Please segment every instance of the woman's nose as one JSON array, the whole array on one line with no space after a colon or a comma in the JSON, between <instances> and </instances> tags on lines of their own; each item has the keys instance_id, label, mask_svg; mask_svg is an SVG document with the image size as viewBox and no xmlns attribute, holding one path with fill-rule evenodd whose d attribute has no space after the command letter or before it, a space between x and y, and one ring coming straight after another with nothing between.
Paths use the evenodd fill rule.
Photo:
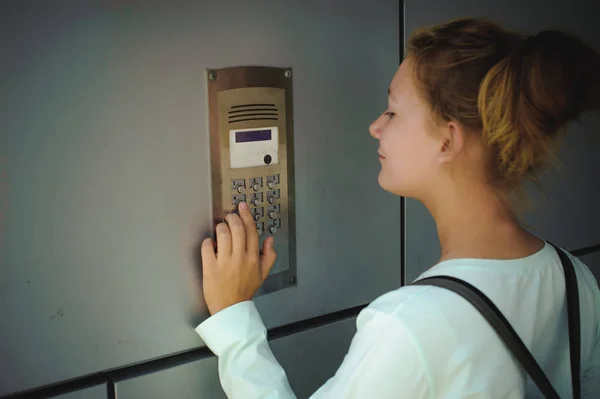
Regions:
<instances>
[{"instance_id":1,"label":"woman's nose","mask_svg":"<svg viewBox=\"0 0 600 399\"><path fill-rule=\"evenodd\" d=\"M370 126L369 128L369 132L372 137L376 139L380 139L381 123L381 116L373 122Z\"/></svg>"}]
</instances>

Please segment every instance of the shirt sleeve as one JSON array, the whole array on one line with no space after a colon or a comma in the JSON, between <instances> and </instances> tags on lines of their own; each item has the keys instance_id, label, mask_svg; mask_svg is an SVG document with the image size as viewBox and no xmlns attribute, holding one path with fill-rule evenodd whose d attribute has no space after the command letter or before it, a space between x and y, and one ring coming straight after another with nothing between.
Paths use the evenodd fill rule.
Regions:
<instances>
[{"instance_id":1,"label":"shirt sleeve","mask_svg":"<svg viewBox=\"0 0 600 399\"><path fill-rule=\"evenodd\" d=\"M311 396L312 399L333 398L425 398L431 396L430 381L425 362L416 339L406 326L396 317L367 307L359 315L357 321L357 332L353 338L349 350L335 374ZM287 380L286 374L273 355L268 345L265 327L253 302L247 301L232 306L213 315L197 327L196 331L219 359L219 374L222 387L230 399L253 399L258 398L281 399L296 398Z\"/></svg>"},{"instance_id":2,"label":"shirt sleeve","mask_svg":"<svg viewBox=\"0 0 600 399\"><path fill-rule=\"evenodd\" d=\"M287 399L296 398L287 380L286 374L273 355L268 345L266 329L253 301L244 301L231 306L216 313L197 326L196 331L211 350L218 358L218 369L221 385L228 398L233 399L243 398L248 399L262 398L277 399Z\"/></svg>"}]
</instances>

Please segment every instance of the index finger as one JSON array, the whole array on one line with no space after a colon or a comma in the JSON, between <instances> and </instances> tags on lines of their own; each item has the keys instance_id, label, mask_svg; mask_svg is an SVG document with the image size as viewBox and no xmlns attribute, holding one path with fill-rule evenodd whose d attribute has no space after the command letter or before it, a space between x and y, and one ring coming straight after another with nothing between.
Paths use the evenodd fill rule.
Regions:
<instances>
[{"instance_id":1,"label":"index finger","mask_svg":"<svg viewBox=\"0 0 600 399\"><path fill-rule=\"evenodd\" d=\"M254 253L258 254L259 250L258 246L259 242L258 234L257 229L253 216L250 211L246 203L239 203L239 213L245 227L246 231L246 250L250 253Z\"/></svg>"}]
</instances>

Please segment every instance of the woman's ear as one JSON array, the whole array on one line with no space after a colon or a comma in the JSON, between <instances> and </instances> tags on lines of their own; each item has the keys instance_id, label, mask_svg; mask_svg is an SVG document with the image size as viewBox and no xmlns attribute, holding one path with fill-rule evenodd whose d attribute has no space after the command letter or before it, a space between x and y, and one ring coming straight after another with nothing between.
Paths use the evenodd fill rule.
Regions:
<instances>
[{"instance_id":1,"label":"woman's ear","mask_svg":"<svg viewBox=\"0 0 600 399\"><path fill-rule=\"evenodd\" d=\"M466 133L462 125L454 121L448 121L440 130L440 146L437 159L441 163L449 162L456 158L463 150L465 143L465 135Z\"/></svg>"}]
</instances>

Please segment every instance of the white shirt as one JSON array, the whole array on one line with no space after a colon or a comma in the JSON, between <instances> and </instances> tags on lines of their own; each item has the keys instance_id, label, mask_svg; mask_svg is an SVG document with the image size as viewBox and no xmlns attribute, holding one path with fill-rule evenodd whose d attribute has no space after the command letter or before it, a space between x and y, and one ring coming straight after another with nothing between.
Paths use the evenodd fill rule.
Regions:
<instances>
[{"instance_id":1,"label":"white shirt","mask_svg":"<svg viewBox=\"0 0 600 399\"><path fill-rule=\"evenodd\" d=\"M374 399L397 398L507 398L542 397L537 388L523 373L495 332L472 305L453 292L433 286L405 286L382 295L361 311L357 318L357 330L348 352L338 370L311 398L365 398ZM491 299L508 320L537 360L561 398L572 397L564 277L560 260L552 246L547 244L538 253L516 260L459 259L441 262L420 276L449 275L470 282ZM266 340L266 329L252 301L246 301L222 310L201 323L195 330L218 358L221 385L229 398L261 398L280 399L295 398L284 371L274 358ZM582 262L571 256L576 272L579 287L581 322L581 377L583 398L600 398L600 295L595 277Z\"/></svg>"}]
</instances>

